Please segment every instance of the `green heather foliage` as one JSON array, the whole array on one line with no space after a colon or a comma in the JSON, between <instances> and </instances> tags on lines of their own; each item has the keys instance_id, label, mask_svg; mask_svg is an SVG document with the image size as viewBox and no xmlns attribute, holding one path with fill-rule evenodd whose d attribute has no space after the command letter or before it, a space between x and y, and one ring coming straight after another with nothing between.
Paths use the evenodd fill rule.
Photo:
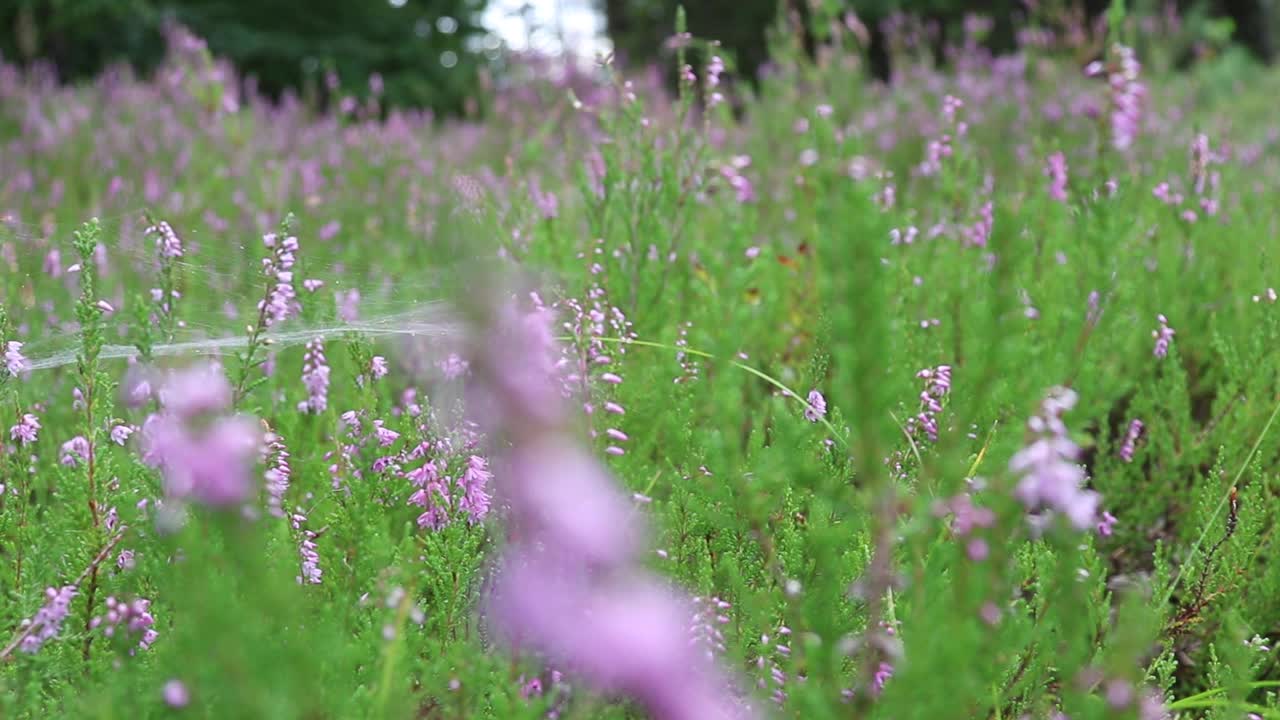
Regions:
<instances>
[{"instance_id":1,"label":"green heather foliage","mask_svg":"<svg viewBox=\"0 0 1280 720\"><path fill-rule=\"evenodd\" d=\"M1276 463L1280 456L1280 307L1278 76L1228 54L1175 75L1159 45L1145 44L1138 73L1112 45L1101 77L1087 78L1058 39L996 61L970 46L944 74L901 43L894 85L868 83L846 36L812 62L788 45L741 115L688 81L669 99L656 79L542 73L536 65L492 99L491 119L438 125L412 112L323 114L242 94L231 108L206 55L174 49L151 82L113 76L70 89L0 66L0 484L0 718L640 718L644 709L530 650L511 652L483 614L495 556L509 544L503 465L495 461L487 515L455 490L447 508L415 496L425 460L459 482L516 439L456 423L477 375L459 314L518 271L558 315L572 385L574 434L604 464L649 532L641 564L701 600L682 637L640 637L711 653L758 716L808 718L1208 718L1279 717L1280 547ZM1032 519L1018 494L1027 447L1046 449L1030 476L1080 473L1101 504L1075 528L1061 512ZM250 482L248 502L174 492L177 471ZM169 434L158 472L150 439L178 430L239 437L262 425L262 446L186 447ZM139 391L140 379L218 360L229 388L198 374L167 398ZM1070 483L1049 504L1078 511L1094 498ZM538 358L516 344L491 351L512 367ZM261 268L290 269L297 305ZM1069 386L1079 400L1058 417L1049 403ZM566 481L554 468L537 479L543 489ZM127 619L108 636L108 603Z\"/></svg>"}]
</instances>

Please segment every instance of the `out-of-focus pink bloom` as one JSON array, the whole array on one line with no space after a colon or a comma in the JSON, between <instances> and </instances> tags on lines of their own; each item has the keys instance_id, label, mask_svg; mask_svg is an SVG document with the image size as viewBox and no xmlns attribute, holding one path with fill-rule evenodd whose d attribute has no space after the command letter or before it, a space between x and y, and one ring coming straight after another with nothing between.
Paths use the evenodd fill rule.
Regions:
<instances>
[{"instance_id":1,"label":"out-of-focus pink bloom","mask_svg":"<svg viewBox=\"0 0 1280 720\"><path fill-rule=\"evenodd\" d=\"M601 588L592 584L584 570L554 561L549 552L508 556L500 571L498 586L490 600L490 610L515 645L540 648L555 665L572 670L603 691L629 694L641 702L652 717L674 720L725 720L752 717L727 691L728 684L716 674L699 647L687 640L687 625L693 609L665 589L656 579L643 576L624 577Z\"/></svg>"},{"instance_id":2,"label":"out-of-focus pink bloom","mask_svg":"<svg viewBox=\"0 0 1280 720\"><path fill-rule=\"evenodd\" d=\"M558 215L558 201L556 195L551 192L544 192L537 178L532 178L529 183L529 189L530 195L536 207L543 218L549 220L556 218Z\"/></svg>"},{"instance_id":3,"label":"out-of-focus pink bloom","mask_svg":"<svg viewBox=\"0 0 1280 720\"><path fill-rule=\"evenodd\" d=\"M251 469L252 461L260 451L261 429L252 419L243 416L217 417L199 427L193 422L198 416L215 414L229 408L232 388L216 366L196 366L170 374L160 389L162 411L149 417L142 427L143 459L160 467L164 476L166 493L171 497L188 498L214 507L244 503L253 494L254 485Z\"/></svg>"},{"instance_id":4,"label":"out-of-focus pink bloom","mask_svg":"<svg viewBox=\"0 0 1280 720\"><path fill-rule=\"evenodd\" d=\"M174 679L169 681L163 686L162 693L165 704L172 708L178 709L186 707L190 701L190 695L188 690L184 683L179 680Z\"/></svg>"},{"instance_id":5,"label":"out-of-focus pink bloom","mask_svg":"<svg viewBox=\"0 0 1280 720\"><path fill-rule=\"evenodd\" d=\"M807 406L804 412L806 418L811 422L816 423L826 415L827 409L827 405L824 396L816 389L809 392L807 400Z\"/></svg>"},{"instance_id":6,"label":"out-of-focus pink bloom","mask_svg":"<svg viewBox=\"0 0 1280 720\"><path fill-rule=\"evenodd\" d=\"M1113 47L1114 64L1112 72L1107 76L1110 90L1112 143L1117 150L1126 151L1133 145L1139 133L1143 101L1146 95L1146 89L1140 79L1141 66L1132 48L1117 43Z\"/></svg>"},{"instance_id":7,"label":"out-of-focus pink bloom","mask_svg":"<svg viewBox=\"0 0 1280 720\"><path fill-rule=\"evenodd\" d=\"M1033 439L1009 461L1009 471L1020 478L1014 494L1030 510L1041 508L1057 511L1066 515L1075 528L1082 530L1094 525L1100 500L1098 493L1081 487L1085 477L1084 469L1075 462L1081 450L1068 436L1061 418L1062 413L1074 407L1077 397L1073 390L1056 387L1042 403L1040 412L1029 420L1028 427Z\"/></svg>"},{"instance_id":8,"label":"out-of-focus pink bloom","mask_svg":"<svg viewBox=\"0 0 1280 720\"><path fill-rule=\"evenodd\" d=\"M549 551L578 559L589 564L616 565L632 555L637 548L638 537L635 516L629 505L613 488L609 477L603 467L587 453L575 445L557 438L547 438L516 448L508 457L501 474L503 491L511 506L511 522L517 532L530 534L542 539Z\"/></svg>"},{"instance_id":9,"label":"out-of-focus pink bloom","mask_svg":"<svg viewBox=\"0 0 1280 720\"><path fill-rule=\"evenodd\" d=\"M1050 180L1049 195L1056 201L1063 202L1067 200L1068 167L1063 152L1055 152L1049 156L1045 172Z\"/></svg>"},{"instance_id":10,"label":"out-of-focus pink bloom","mask_svg":"<svg viewBox=\"0 0 1280 720\"><path fill-rule=\"evenodd\" d=\"M321 339L317 338L307 342L302 377L303 383L308 392L308 399L298 403L297 407L300 412L316 414L324 412L327 408L328 391L330 383L330 370L324 351L324 345Z\"/></svg>"},{"instance_id":11,"label":"out-of-focus pink bloom","mask_svg":"<svg viewBox=\"0 0 1280 720\"><path fill-rule=\"evenodd\" d=\"M31 363L21 352L24 343L13 341L7 341L4 355L5 367L10 376L17 377L31 369Z\"/></svg>"},{"instance_id":12,"label":"out-of-focus pink bloom","mask_svg":"<svg viewBox=\"0 0 1280 720\"><path fill-rule=\"evenodd\" d=\"M373 356L370 362L370 373L375 380L385 377L389 371L387 362L385 358L381 356Z\"/></svg>"}]
</instances>

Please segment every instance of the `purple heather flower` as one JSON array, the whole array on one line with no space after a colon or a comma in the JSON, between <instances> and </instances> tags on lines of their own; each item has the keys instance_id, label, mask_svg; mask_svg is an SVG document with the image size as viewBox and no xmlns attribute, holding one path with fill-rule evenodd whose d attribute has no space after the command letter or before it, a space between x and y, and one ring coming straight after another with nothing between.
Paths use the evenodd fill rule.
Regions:
<instances>
[{"instance_id":1,"label":"purple heather flower","mask_svg":"<svg viewBox=\"0 0 1280 720\"><path fill-rule=\"evenodd\" d=\"M122 424L113 426L110 432L110 439L117 445L122 446L126 443L129 437L133 434L135 430L132 426Z\"/></svg>"},{"instance_id":2,"label":"purple heather flower","mask_svg":"<svg viewBox=\"0 0 1280 720\"><path fill-rule=\"evenodd\" d=\"M177 258L182 257L184 253L182 243L180 239L169 224L164 221L160 221L154 226L148 227L143 233L149 235L156 234L156 244L162 258Z\"/></svg>"},{"instance_id":3,"label":"purple heather flower","mask_svg":"<svg viewBox=\"0 0 1280 720\"><path fill-rule=\"evenodd\" d=\"M389 371L387 362L385 358L381 356L373 356L370 362L370 375L376 380L385 377Z\"/></svg>"},{"instance_id":4,"label":"purple heather flower","mask_svg":"<svg viewBox=\"0 0 1280 720\"><path fill-rule=\"evenodd\" d=\"M466 468L458 481L462 494L458 503L459 509L467 513L473 523L481 521L489 512L491 497L486 491L488 483L493 477L484 458L472 454L468 459Z\"/></svg>"},{"instance_id":5,"label":"purple heather flower","mask_svg":"<svg viewBox=\"0 0 1280 720\"><path fill-rule=\"evenodd\" d=\"M160 467L164 475L166 494L176 498L189 498L214 506L238 504L248 499L254 489L249 467L261 443L261 430L253 420L243 416L217 417L197 427L192 422L197 416L212 414L230 407L231 387L218 368L211 366L197 366L171 374L160 389L162 412L149 417L142 427L143 460Z\"/></svg>"},{"instance_id":6,"label":"purple heather flower","mask_svg":"<svg viewBox=\"0 0 1280 720\"><path fill-rule=\"evenodd\" d=\"M417 519L417 523L420 528L430 528L437 531L449 523L448 509L451 503L447 482L447 478L442 478L434 460L429 460L418 468L409 472L406 477L418 488L410 497L408 503L426 509Z\"/></svg>"},{"instance_id":7,"label":"purple heather flower","mask_svg":"<svg viewBox=\"0 0 1280 720\"><path fill-rule=\"evenodd\" d=\"M1074 407L1077 397L1073 390L1056 387L1043 401L1040 412L1029 420L1028 427L1032 437L1028 445L1014 455L1009 464L1009 471L1020 478L1014 494L1030 510L1043 508L1064 513L1075 528L1082 530L1094 525L1100 497L1097 493L1080 487L1085 478L1084 470L1075 462L1081 450L1068 436L1060 414Z\"/></svg>"},{"instance_id":8,"label":"purple heather flower","mask_svg":"<svg viewBox=\"0 0 1280 720\"><path fill-rule=\"evenodd\" d=\"M42 265L42 269L44 273L54 278L58 278L62 275L63 269L61 263L61 255L57 247L49 250L45 257Z\"/></svg>"},{"instance_id":9,"label":"purple heather flower","mask_svg":"<svg viewBox=\"0 0 1280 720\"><path fill-rule=\"evenodd\" d=\"M334 220L322 225L317 232L318 239L322 241L327 241L332 239L341 231L341 222Z\"/></svg>"},{"instance_id":10,"label":"purple heather flower","mask_svg":"<svg viewBox=\"0 0 1280 720\"><path fill-rule=\"evenodd\" d=\"M560 387L553 380L557 375L554 359L556 343L554 337L552 312L539 305L529 312L523 312L513 303L507 303L500 309L493 331L486 337L485 360L494 366L490 379L483 387L490 397L482 406L485 417L502 417L506 424L556 426L562 418L565 409ZM526 348L520 355L513 354L512 348Z\"/></svg>"},{"instance_id":11,"label":"purple heather flower","mask_svg":"<svg viewBox=\"0 0 1280 720\"><path fill-rule=\"evenodd\" d=\"M291 477L290 456L282 437L274 433L267 433L264 439L267 469L264 475L267 497L268 512L275 517L282 518L286 516L283 503L285 494L289 488Z\"/></svg>"},{"instance_id":12,"label":"purple heather flower","mask_svg":"<svg viewBox=\"0 0 1280 720\"><path fill-rule=\"evenodd\" d=\"M230 406L232 399L232 389L220 367L212 364L199 364L169 373L159 388L158 399L165 411L185 420L201 415L224 410Z\"/></svg>"},{"instance_id":13,"label":"purple heather flower","mask_svg":"<svg viewBox=\"0 0 1280 720\"><path fill-rule=\"evenodd\" d=\"M321 584L323 572L319 564L320 559L316 543L317 534L304 526L309 520L299 507L290 517L291 526L300 536L299 547L300 573L296 578L297 584Z\"/></svg>"},{"instance_id":14,"label":"purple heather flower","mask_svg":"<svg viewBox=\"0 0 1280 720\"><path fill-rule=\"evenodd\" d=\"M917 428L922 429L929 440L933 442L937 442L938 432L937 416L942 411L941 398L949 394L951 387L951 366L941 365L934 368L926 368L919 371L915 376L925 381L925 387L919 396L921 411L907 421L908 429L915 431Z\"/></svg>"},{"instance_id":15,"label":"purple heather flower","mask_svg":"<svg viewBox=\"0 0 1280 720\"><path fill-rule=\"evenodd\" d=\"M538 536L550 552L576 558L587 564L616 565L635 552L637 539L634 515L628 503L614 491L607 472L592 456L571 443L558 439L546 438L515 448L509 455L502 475L507 497L511 506L511 522L518 532Z\"/></svg>"},{"instance_id":16,"label":"purple heather flower","mask_svg":"<svg viewBox=\"0 0 1280 720\"><path fill-rule=\"evenodd\" d=\"M120 551L117 557L116 562L117 567L121 570L129 570L135 568L135 554L133 550L125 549Z\"/></svg>"},{"instance_id":17,"label":"purple heather flower","mask_svg":"<svg viewBox=\"0 0 1280 720\"><path fill-rule=\"evenodd\" d=\"M1101 301L1099 293L1095 290L1090 292L1087 301L1087 306L1086 323L1091 326L1096 326L1102 314Z\"/></svg>"},{"instance_id":18,"label":"purple heather flower","mask_svg":"<svg viewBox=\"0 0 1280 720\"><path fill-rule=\"evenodd\" d=\"M1100 520L1097 524L1097 531L1100 536L1109 537L1113 534L1115 525L1119 520L1109 512L1104 511Z\"/></svg>"},{"instance_id":19,"label":"purple heather flower","mask_svg":"<svg viewBox=\"0 0 1280 720\"><path fill-rule=\"evenodd\" d=\"M92 451L87 439L82 436L77 436L61 445L60 464L70 467L74 467L83 462L87 461Z\"/></svg>"},{"instance_id":20,"label":"purple heather flower","mask_svg":"<svg viewBox=\"0 0 1280 720\"><path fill-rule=\"evenodd\" d=\"M1135 141L1140 129L1142 105L1147 90L1139 78L1141 67L1132 48L1116 43L1113 47L1113 53L1115 57L1114 68L1107 78L1110 89L1112 144L1117 150L1124 151L1129 149Z\"/></svg>"},{"instance_id":21,"label":"purple heather flower","mask_svg":"<svg viewBox=\"0 0 1280 720\"><path fill-rule=\"evenodd\" d=\"M361 296L358 290L352 289L344 293L340 291L335 294L335 299L337 306L337 313L339 318L345 322L355 322L358 318L358 309Z\"/></svg>"},{"instance_id":22,"label":"purple heather flower","mask_svg":"<svg viewBox=\"0 0 1280 720\"><path fill-rule=\"evenodd\" d=\"M469 369L469 364L456 353L451 353L437 364L447 382L458 378L464 375Z\"/></svg>"},{"instance_id":23,"label":"purple heather flower","mask_svg":"<svg viewBox=\"0 0 1280 720\"><path fill-rule=\"evenodd\" d=\"M1144 426L1141 420L1135 418L1130 424L1119 450L1119 455L1122 460L1127 463L1132 462L1134 456L1136 443L1143 431Z\"/></svg>"},{"instance_id":24,"label":"purple heather flower","mask_svg":"<svg viewBox=\"0 0 1280 720\"><path fill-rule=\"evenodd\" d=\"M960 537L967 536L977 528L989 528L993 526L996 518L994 512L988 508L974 505L969 493L962 493L947 501L936 504L934 510L935 516L944 517L948 514L953 515L951 529L954 534Z\"/></svg>"},{"instance_id":25,"label":"purple heather flower","mask_svg":"<svg viewBox=\"0 0 1280 720\"><path fill-rule=\"evenodd\" d=\"M400 437L400 433L383 426L383 421L379 420L374 420L374 432L380 447L387 447L395 443Z\"/></svg>"},{"instance_id":26,"label":"purple heather flower","mask_svg":"<svg viewBox=\"0 0 1280 720\"><path fill-rule=\"evenodd\" d=\"M720 174L734 191L736 202L742 204L754 202L757 197L752 181L741 172L750 165L751 160L750 156L738 156L731 162L722 166L720 170ZM754 257L748 250L748 258ZM756 252L760 252L757 247Z\"/></svg>"},{"instance_id":27,"label":"purple heather flower","mask_svg":"<svg viewBox=\"0 0 1280 720\"><path fill-rule=\"evenodd\" d=\"M162 690L162 696L166 705L172 708L179 709L186 707L190 701L190 694L184 683L179 680L173 679L165 683Z\"/></svg>"},{"instance_id":28,"label":"purple heather flower","mask_svg":"<svg viewBox=\"0 0 1280 720\"><path fill-rule=\"evenodd\" d=\"M555 355L548 314L539 305L533 313L521 313L514 305L506 304L481 344L475 360L488 402L486 419L512 442L499 474L501 495L509 512L509 540L486 604L497 629L510 643L542 652L556 667L570 668L600 690L630 695L653 716L677 720L742 718L749 715L705 658L688 641L686 627L691 610L661 582L634 565L640 538L639 518L596 459L565 437L560 382L553 363Z\"/></svg>"},{"instance_id":29,"label":"purple heather flower","mask_svg":"<svg viewBox=\"0 0 1280 720\"><path fill-rule=\"evenodd\" d=\"M873 680L872 691L874 695L878 695L882 693L885 684L892 677L894 669L890 663L885 662L881 662L878 667L874 675Z\"/></svg>"},{"instance_id":30,"label":"purple heather flower","mask_svg":"<svg viewBox=\"0 0 1280 720\"><path fill-rule=\"evenodd\" d=\"M690 608L653 579L643 576L618 578L615 582L597 587L590 583L588 573L549 557L552 553L509 554L500 571L497 587L490 599L490 611L513 644L539 648L554 664L572 669L602 691L626 693L643 703L651 716L678 720L747 718L753 716L735 699L697 646L688 641L687 630Z\"/></svg>"},{"instance_id":31,"label":"purple heather flower","mask_svg":"<svg viewBox=\"0 0 1280 720\"><path fill-rule=\"evenodd\" d=\"M274 282L265 299L260 301L258 307L268 328L297 314L300 308L294 286L292 269L295 263L299 245L297 238L292 236L281 238L273 232L262 237L264 245L271 250L270 256L262 260L264 274Z\"/></svg>"},{"instance_id":32,"label":"purple heather flower","mask_svg":"<svg viewBox=\"0 0 1280 720\"><path fill-rule=\"evenodd\" d=\"M529 183L529 189L530 195L535 205L543 218L549 220L558 217L558 201L556 195L551 192L543 192L540 184L537 178L532 178Z\"/></svg>"},{"instance_id":33,"label":"purple heather flower","mask_svg":"<svg viewBox=\"0 0 1280 720\"><path fill-rule=\"evenodd\" d=\"M300 412L316 414L323 412L327 409L327 400L330 381L330 369L325 355L323 341L317 338L306 343L302 379L309 395L308 399L298 403L297 408Z\"/></svg>"},{"instance_id":34,"label":"purple heather flower","mask_svg":"<svg viewBox=\"0 0 1280 720\"><path fill-rule=\"evenodd\" d=\"M35 653L47 642L59 635L63 623L70 611L70 602L77 593L76 586L68 585L58 589L50 587L45 590L45 603L33 617L23 620L22 628L26 629L35 626L21 641L19 648L24 653Z\"/></svg>"},{"instance_id":35,"label":"purple heather flower","mask_svg":"<svg viewBox=\"0 0 1280 720\"><path fill-rule=\"evenodd\" d=\"M993 231L994 219L994 204L989 201L982 205L979 211L979 219L966 230L966 237L967 243L972 246L983 247L987 245Z\"/></svg>"},{"instance_id":36,"label":"purple heather flower","mask_svg":"<svg viewBox=\"0 0 1280 720\"><path fill-rule=\"evenodd\" d=\"M25 413L17 425L10 427L10 438L20 444L30 445L35 443L38 438L38 432L42 427L37 417L29 413Z\"/></svg>"},{"instance_id":37,"label":"purple heather flower","mask_svg":"<svg viewBox=\"0 0 1280 720\"><path fill-rule=\"evenodd\" d=\"M813 389L808 395L807 402L807 406L804 412L805 417L812 423L816 423L826 415L827 409L827 405L824 397L820 391Z\"/></svg>"},{"instance_id":38,"label":"purple heather flower","mask_svg":"<svg viewBox=\"0 0 1280 720\"><path fill-rule=\"evenodd\" d=\"M970 540L966 547L966 553L970 560L977 562L985 560L989 555L989 546L985 539L979 538L975 538Z\"/></svg>"},{"instance_id":39,"label":"purple heather flower","mask_svg":"<svg viewBox=\"0 0 1280 720\"><path fill-rule=\"evenodd\" d=\"M141 635L137 648L145 650L150 648L158 637L158 633L154 628L155 620L150 611L150 601L144 598L138 598L131 602L125 602L110 596L106 599L104 615L91 619L90 628L100 629L105 637L113 637L121 627L130 635Z\"/></svg>"},{"instance_id":40,"label":"purple heather flower","mask_svg":"<svg viewBox=\"0 0 1280 720\"><path fill-rule=\"evenodd\" d=\"M1049 196L1055 200L1061 202L1066 202L1068 198L1067 192L1068 170L1064 154L1060 152L1055 152L1048 157L1045 173L1050 178Z\"/></svg>"},{"instance_id":41,"label":"purple heather flower","mask_svg":"<svg viewBox=\"0 0 1280 720\"><path fill-rule=\"evenodd\" d=\"M1158 358L1163 358L1167 356L1169 348L1176 331L1169 326L1167 319L1162 313L1157 316L1159 324L1159 328L1152 331L1152 336L1155 340L1153 351L1153 355Z\"/></svg>"},{"instance_id":42,"label":"purple heather flower","mask_svg":"<svg viewBox=\"0 0 1280 720\"><path fill-rule=\"evenodd\" d=\"M5 367L10 376L17 377L31 369L31 362L20 352L24 344L16 341L8 341L4 353Z\"/></svg>"}]
</instances>

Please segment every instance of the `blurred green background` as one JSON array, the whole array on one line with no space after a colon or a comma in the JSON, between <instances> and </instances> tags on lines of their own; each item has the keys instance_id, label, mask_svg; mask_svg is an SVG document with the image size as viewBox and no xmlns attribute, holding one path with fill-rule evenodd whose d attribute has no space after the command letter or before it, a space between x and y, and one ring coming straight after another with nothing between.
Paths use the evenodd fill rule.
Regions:
<instances>
[{"instance_id":1,"label":"blurred green background","mask_svg":"<svg viewBox=\"0 0 1280 720\"><path fill-rule=\"evenodd\" d=\"M427 107L447 115L476 110L482 69L501 68L506 37L485 26L485 11L501 4L506 15L553 15L562 11L566 0L231 0L0 0L0 53L7 62L50 61L64 82L92 77L112 62L126 61L143 74L155 66L164 52L163 31L169 22L180 22L206 41L215 55L229 59L271 96L290 90L324 99L343 94L363 95L370 92L369 77L376 72L382 79L385 105ZM809 52L852 10L867 31L866 44L874 74L886 79L889 71L881 23L897 11L918 16L937 31L928 41L940 62L943 42L962 35L965 15L976 12L994 19L983 40L996 53L1014 48L1016 29L1031 20L1078 18L1085 24L1102 18L1111 0L824 0L685 0L689 30L698 37L721 40L742 77L753 78L767 60L769 27L787 28ZM1264 61L1273 58L1277 24L1276 0L1130 0L1129 11L1154 15L1170 13L1209 23L1207 32L1234 40ZM598 14L619 62L634 66L662 59L663 41L673 34L678 0L577 0Z\"/></svg>"}]
</instances>

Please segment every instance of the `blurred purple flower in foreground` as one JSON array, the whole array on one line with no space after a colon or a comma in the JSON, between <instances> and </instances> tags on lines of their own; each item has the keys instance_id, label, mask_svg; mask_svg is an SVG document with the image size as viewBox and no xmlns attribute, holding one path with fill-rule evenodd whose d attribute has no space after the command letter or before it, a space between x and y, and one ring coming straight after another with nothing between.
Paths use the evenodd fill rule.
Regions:
<instances>
[{"instance_id":1,"label":"blurred purple flower in foreground","mask_svg":"<svg viewBox=\"0 0 1280 720\"><path fill-rule=\"evenodd\" d=\"M165 703L172 708L181 708L185 707L189 704L190 698L189 692L184 683L175 679L166 682L162 690L162 695Z\"/></svg>"},{"instance_id":2,"label":"blurred purple flower in foreground","mask_svg":"<svg viewBox=\"0 0 1280 720\"><path fill-rule=\"evenodd\" d=\"M600 691L627 694L639 701L653 717L675 720L712 720L752 716L734 695L729 682L686 636L693 606L636 563L642 539L641 521L625 496L614 487L605 467L566 435L564 405L555 373L551 315L537 304L529 314L508 303L482 338L472 364L479 372L485 402L485 417L512 445L497 472L498 492L509 512L509 539L506 554L500 560L487 608L489 617L514 648L541 651L554 666L577 673Z\"/></svg>"},{"instance_id":3,"label":"blurred purple flower in foreground","mask_svg":"<svg viewBox=\"0 0 1280 720\"><path fill-rule=\"evenodd\" d=\"M1084 469L1075 462L1081 450L1068 436L1066 428L1061 419L1062 414L1074 407L1077 397L1075 392L1067 388L1056 388L1044 399L1039 413L1028 420L1028 429L1031 435L1029 444L1013 456L1009 464L1010 472L1021 478L1015 490L1015 495L1030 510L1041 508L1060 512L1066 515L1075 528L1083 530L1094 526L1100 498L1098 493L1080 487L1085 478Z\"/></svg>"},{"instance_id":4,"label":"blurred purple flower in foreground","mask_svg":"<svg viewBox=\"0 0 1280 720\"><path fill-rule=\"evenodd\" d=\"M219 368L212 365L201 365L173 372L166 377L159 390L162 411L147 418L141 430L144 460L159 467L163 474L166 493L170 496L216 506L236 505L247 501L255 490L251 464L261 449L261 430L253 420L244 416L218 416L231 405L231 387Z\"/></svg>"}]
</instances>

